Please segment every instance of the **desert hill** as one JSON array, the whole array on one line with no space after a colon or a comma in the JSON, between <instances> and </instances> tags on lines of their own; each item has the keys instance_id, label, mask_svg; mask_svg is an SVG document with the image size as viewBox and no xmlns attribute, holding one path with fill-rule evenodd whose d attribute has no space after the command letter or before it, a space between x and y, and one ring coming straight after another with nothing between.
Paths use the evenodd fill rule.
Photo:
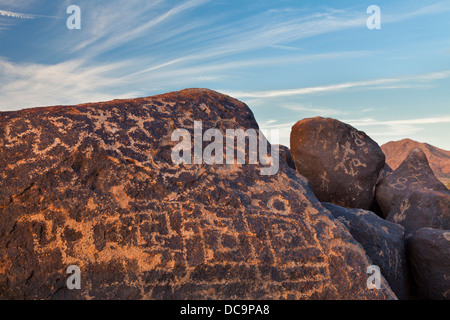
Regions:
<instances>
[{"instance_id":1,"label":"desert hill","mask_svg":"<svg viewBox=\"0 0 450 320\"><path fill-rule=\"evenodd\" d=\"M450 183L450 151L443 150L426 143L422 143L409 139L405 139L398 141L392 141L380 146L386 156L386 163L394 170L402 163L411 151L416 148L420 148L424 152L428 159L431 168L438 179L448 186Z\"/></svg>"}]
</instances>

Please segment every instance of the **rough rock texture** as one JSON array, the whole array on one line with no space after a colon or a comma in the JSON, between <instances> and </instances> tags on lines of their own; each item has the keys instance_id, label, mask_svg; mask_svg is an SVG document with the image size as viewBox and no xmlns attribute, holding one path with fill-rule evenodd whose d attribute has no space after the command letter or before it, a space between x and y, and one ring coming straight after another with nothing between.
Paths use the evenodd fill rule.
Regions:
<instances>
[{"instance_id":1,"label":"rough rock texture","mask_svg":"<svg viewBox=\"0 0 450 320\"><path fill-rule=\"evenodd\" d=\"M295 164L291 156L289 148L283 145L276 145L278 146L280 159L282 159L287 163L289 167L295 170Z\"/></svg>"},{"instance_id":2,"label":"rough rock texture","mask_svg":"<svg viewBox=\"0 0 450 320\"><path fill-rule=\"evenodd\" d=\"M382 180L393 172L393 171L388 164L385 164L385 165L380 172L378 177L377 180L376 185L378 188L378 186ZM375 198L375 200L370 210L371 211L375 213L379 216L384 218L378 203Z\"/></svg>"},{"instance_id":3,"label":"rough rock texture","mask_svg":"<svg viewBox=\"0 0 450 320\"><path fill-rule=\"evenodd\" d=\"M378 185L382 180L393 172L393 169L387 164L385 164L385 165L380 172L378 176L376 184Z\"/></svg>"},{"instance_id":4,"label":"rough rock texture","mask_svg":"<svg viewBox=\"0 0 450 320\"><path fill-rule=\"evenodd\" d=\"M424 152L427 157L429 164L435 175L443 184L450 183L450 151L444 150L426 143L422 143L409 139L404 139L399 141L391 141L381 146L381 148L385 154L387 163L395 170L406 158L413 149L419 148Z\"/></svg>"},{"instance_id":5,"label":"rough rock texture","mask_svg":"<svg viewBox=\"0 0 450 320\"><path fill-rule=\"evenodd\" d=\"M301 120L292 127L290 139L291 152L297 171L311 181L314 192L320 201L333 203L344 207L370 209L374 201L375 189L378 175L384 166L384 155L378 145L363 132L357 130L349 125L334 119L317 117Z\"/></svg>"},{"instance_id":6,"label":"rough rock texture","mask_svg":"<svg viewBox=\"0 0 450 320\"><path fill-rule=\"evenodd\" d=\"M387 217L392 209L396 206L406 197L416 190L423 189L439 191L449 191L435 176L429 165L425 153L420 149L414 149L401 165L392 173L384 178L377 187L376 196L377 202L384 217Z\"/></svg>"},{"instance_id":7,"label":"rough rock texture","mask_svg":"<svg viewBox=\"0 0 450 320\"><path fill-rule=\"evenodd\" d=\"M322 205L330 211L334 217L345 225L356 241L361 244L372 261L375 265L379 266L382 273L399 299L409 299L409 283L405 249L404 234L404 227L387 221L381 218L372 212L360 209L349 209L334 205L330 203L322 203Z\"/></svg>"},{"instance_id":8,"label":"rough rock texture","mask_svg":"<svg viewBox=\"0 0 450 320\"><path fill-rule=\"evenodd\" d=\"M416 285L422 298L431 299L441 299L450 300L450 230L437 230L429 228L422 228L407 241L407 253L411 266L412 273Z\"/></svg>"},{"instance_id":9,"label":"rough rock texture","mask_svg":"<svg viewBox=\"0 0 450 320\"><path fill-rule=\"evenodd\" d=\"M441 192L426 190L418 190L402 200L397 206L393 208L387 218L387 220L397 223L403 226L407 235L426 227L436 229L443 229L450 230L450 192Z\"/></svg>"},{"instance_id":10,"label":"rough rock texture","mask_svg":"<svg viewBox=\"0 0 450 320\"><path fill-rule=\"evenodd\" d=\"M193 133L193 120L203 120L203 129L258 128L252 113L246 105L232 98L204 89L190 89L153 97L74 106L40 108L0 114L0 298L29 299L244 299L387 299L396 297L384 280L382 290L368 290L366 286L366 267L372 263L362 248L341 224L335 224L329 212L323 208L298 174L282 162L278 175L260 176L260 165L174 165L171 158L173 129L184 128ZM65 284L68 265L79 265L82 279L81 290L68 290Z\"/></svg>"}]
</instances>

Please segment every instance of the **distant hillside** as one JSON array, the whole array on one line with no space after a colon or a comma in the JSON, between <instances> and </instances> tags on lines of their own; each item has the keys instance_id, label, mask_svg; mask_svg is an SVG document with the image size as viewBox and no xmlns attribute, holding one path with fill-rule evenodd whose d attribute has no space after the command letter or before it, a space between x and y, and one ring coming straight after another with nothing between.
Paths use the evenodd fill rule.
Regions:
<instances>
[{"instance_id":1,"label":"distant hillside","mask_svg":"<svg viewBox=\"0 0 450 320\"><path fill-rule=\"evenodd\" d=\"M415 148L420 148L426 155L431 167L437 178L438 178L449 187L450 183L450 151L443 150L426 143L422 143L409 139L405 139L398 141L392 141L380 146L386 156L386 161L391 168L395 170L403 161L408 155L411 150Z\"/></svg>"}]
</instances>

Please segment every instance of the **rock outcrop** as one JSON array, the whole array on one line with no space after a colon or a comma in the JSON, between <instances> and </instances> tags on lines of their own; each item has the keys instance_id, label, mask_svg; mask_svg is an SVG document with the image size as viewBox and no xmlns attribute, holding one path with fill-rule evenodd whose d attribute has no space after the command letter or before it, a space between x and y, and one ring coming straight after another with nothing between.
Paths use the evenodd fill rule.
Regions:
<instances>
[{"instance_id":1,"label":"rock outcrop","mask_svg":"<svg viewBox=\"0 0 450 320\"><path fill-rule=\"evenodd\" d=\"M398 205L402 200L410 195L416 190L424 189L438 191L449 191L435 176L428 163L427 157L421 149L414 149L401 165L392 173L386 176L377 186L376 195L377 202L381 210L383 217L387 217L392 209Z\"/></svg>"},{"instance_id":2,"label":"rock outcrop","mask_svg":"<svg viewBox=\"0 0 450 320\"><path fill-rule=\"evenodd\" d=\"M290 143L291 154L294 160L297 171L311 182L314 192L320 201L333 203L344 207L369 209L373 206L376 184L380 171L385 165L385 156L377 144L363 132L357 130L351 126L334 119L317 117L302 120L296 123L291 130Z\"/></svg>"},{"instance_id":3,"label":"rock outcrop","mask_svg":"<svg viewBox=\"0 0 450 320\"><path fill-rule=\"evenodd\" d=\"M185 129L192 135L194 120L203 120L203 129L258 129L257 124L250 109L239 101L206 89L191 89L153 97L73 106L61 106L0 113L0 299L13 299L390 299L396 297L383 279L381 290L368 290L366 268L372 263L363 249L318 201L301 178L282 161L277 175L264 176L260 174L261 164L177 164L172 163L171 153L178 142L172 142L171 135L175 129ZM66 287L67 267L77 265L81 272L81 290L70 290ZM344 169L356 172L370 166L355 158L343 163ZM365 136L354 133L353 142L370 153ZM353 156L351 142L349 148L335 151L342 157Z\"/></svg>"},{"instance_id":4,"label":"rock outcrop","mask_svg":"<svg viewBox=\"0 0 450 320\"><path fill-rule=\"evenodd\" d=\"M450 230L437 230L429 228L422 228L407 240L407 252L411 267L413 277L421 298L437 300L450 300Z\"/></svg>"},{"instance_id":5,"label":"rock outcrop","mask_svg":"<svg viewBox=\"0 0 450 320\"><path fill-rule=\"evenodd\" d=\"M382 273L399 299L409 299L409 281L405 249L404 234L404 228L397 224L389 222L381 218L372 212L360 209L349 209L337 206L330 203L322 203L322 205L330 211L334 217L344 224L356 241L361 244L372 261L375 265L379 266Z\"/></svg>"},{"instance_id":6,"label":"rock outcrop","mask_svg":"<svg viewBox=\"0 0 450 320\"><path fill-rule=\"evenodd\" d=\"M450 192L441 192L426 190L417 190L405 198L395 207L391 211L387 218L387 220L400 224L405 228L406 234L410 234L415 232L422 228L429 227L427 228L450 230Z\"/></svg>"}]
</instances>

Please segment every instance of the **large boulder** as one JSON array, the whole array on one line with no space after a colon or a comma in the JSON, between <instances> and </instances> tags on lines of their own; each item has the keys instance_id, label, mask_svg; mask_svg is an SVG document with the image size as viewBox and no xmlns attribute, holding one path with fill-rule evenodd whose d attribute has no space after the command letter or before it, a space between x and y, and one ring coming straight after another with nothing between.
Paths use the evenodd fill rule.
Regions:
<instances>
[{"instance_id":1,"label":"large boulder","mask_svg":"<svg viewBox=\"0 0 450 320\"><path fill-rule=\"evenodd\" d=\"M422 228L426 227L436 229L443 229L450 230L450 192L441 192L426 190L416 190L410 195L402 200L398 205L393 208L387 218L387 220L400 224L405 228L406 234L410 234Z\"/></svg>"},{"instance_id":2,"label":"large boulder","mask_svg":"<svg viewBox=\"0 0 450 320\"><path fill-rule=\"evenodd\" d=\"M428 228L422 228L407 240L407 253L411 268L412 274L420 296L422 298L437 300L450 300L450 230L439 230Z\"/></svg>"},{"instance_id":3,"label":"large boulder","mask_svg":"<svg viewBox=\"0 0 450 320\"><path fill-rule=\"evenodd\" d=\"M380 171L385 165L384 161L385 157L379 146L363 132L359 131L351 126L334 119L328 118L316 117L299 121L292 127L290 139L290 147L297 171L311 182L314 192L320 201L333 203L344 207L370 209L374 201L376 183Z\"/></svg>"},{"instance_id":4,"label":"large boulder","mask_svg":"<svg viewBox=\"0 0 450 320\"><path fill-rule=\"evenodd\" d=\"M416 148L412 150L408 157L404 161L394 172L386 176L377 186L376 195L377 202L381 210L383 217L387 217L392 209L398 205L402 200L416 190L423 189L438 191L449 191L435 176L428 163L427 157L421 149Z\"/></svg>"},{"instance_id":5,"label":"large boulder","mask_svg":"<svg viewBox=\"0 0 450 320\"><path fill-rule=\"evenodd\" d=\"M361 244L372 261L375 265L379 266L382 273L399 299L409 299L409 281L406 258L404 236L404 227L387 221L372 212L360 209L349 209L334 205L330 203L322 203L322 205L330 211L334 217L344 224L356 241Z\"/></svg>"},{"instance_id":6,"label":"large boulder","mask_svg":"<svg viewBox=\"0 0 450 320\"><path fill-rule=\"evenodd\" d=\"M215 128L223 132L227 129L259 129L252 113L246 105L227 96L205 89L191 89L152 97L73 106L40 108L0 114L0 298L5 299L390 299L396 297L384 280L381 290L368 290L366 269L372 263L362 248L341 224L335 223L329 212L323 208L298 174L281 161L278 173L273 175L261 175L262 164L175 164L172 160L174 148L180 144L171 140L174 129L185 129L192 135L195 120L203 120L202 129ZM69 290L66 285L67 270L70 265L79 266L81 273L81 289Z\"/></svg>"}]
</instances>

